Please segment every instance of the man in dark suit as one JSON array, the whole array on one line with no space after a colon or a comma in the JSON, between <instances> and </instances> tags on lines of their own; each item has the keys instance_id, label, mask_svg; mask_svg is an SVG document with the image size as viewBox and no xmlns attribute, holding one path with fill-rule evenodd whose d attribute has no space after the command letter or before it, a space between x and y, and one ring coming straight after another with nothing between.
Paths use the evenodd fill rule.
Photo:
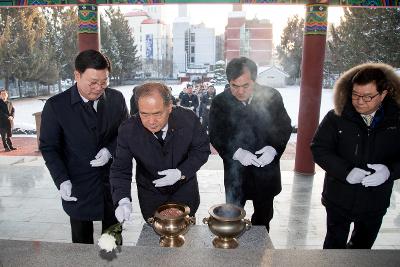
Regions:
<instances>
[{"instance_id":1,"label":"man in dark suit","mask_svg":"<svg viewBox=\"0 0 400 267\"><path fill-rule=\"evenodd\" d=\"M199 100L197 95L195 94L193 94L193 86L190 84L187 85L186 94L182 95L182 98L180 104L181 106L186 107L194 111L195 114L199 105Z\"/></svg>"},{"instance_id":2,"label":"man in dark suit","mask_svg":"<svg viewBox=\"0 0 400 267\"><path fill-rule=\"evenodd\" d=\"M111 167L110 178L114 203L118 206L115 213L117 218L120 222L128 219L132 210L131 199L132 165L132 159L136 159L136 179L139 202L142 214L145 220L154 215L157 208L167 202L175 202L189 205L191 215L195 214L199 206L200 198L196 173L207 160L210 153L209 139L199 120L192 111L179 107L173 106L169 89L162 83L148 83L139 87L136 91L136 101L138 105L139 112L122 124L119 130L116 155Z\"/></svg>"},{"instance_id":3,"label":"man in dark suit","mask_svg":"<svg viewBox=\"0 0 400 267\"><path fill-rule=\"evenodd\" d=\"M102 219L102 231L117 222L112 201L109 180L109 170L116 146L116 141L119 125L128 117L128 113L124 97L119 91L108 88L109 74L112 69L107 58L99 52L94 50L87 50L80 53L75 60L75 76L76 84L64 92L54 96L47 100L42 113L40 141L40 149L56 186L60 193L64 210L70 217L73 243L93 243L93 221Z\"/></svg>"},{"instance_id":4,"label":"man in dark suit","mask_svg":"<svg viewBox=\"0 0 400 267\"><path fill-rule=\"evenodd\" d=\"M12 134L13 125L14 117L15 110L12 104L12 102L8 101L8 93L6 89L0 88L0 133L2 140L3 145L6 152L13 150L17 150L16 149L13 145L11 140Z\"/></svg>"},{"instance_id":5,"label":"man in dark suit","mask_svg":"<svg viewBox=\"0 0 400 267\"><path fill-rule=\"evenodd\" d=\"M259 85L255 83L257 76L257 66L253 61L244 57L232 59L227 65L226 74L231 87L215 97L211 105L209 130L211 142L223 160L224 166L224 181L226 196L226 201L243 207L247 199L253 201L254 211L251 220L254 225L265 225L269 232L269 222L273 216L273 199L281 190L280 158L285 149L291 133L290 119L285 109L280 93L275 89Z\"/></svg>"}]
</instances>

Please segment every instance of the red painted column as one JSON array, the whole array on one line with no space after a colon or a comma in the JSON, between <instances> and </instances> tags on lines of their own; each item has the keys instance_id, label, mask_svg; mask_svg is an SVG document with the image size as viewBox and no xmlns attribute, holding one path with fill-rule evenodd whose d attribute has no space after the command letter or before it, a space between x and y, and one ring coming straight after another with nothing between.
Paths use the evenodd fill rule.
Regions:
<instances>
[{"instance_id":1,"label":"red painted column","mask_svg":"<svg viewBox=\"0 0 400 267\"><path fill-rule=\"evenodd\" d=\"M298 126L296 150L295 165L295 172L300 174L311 175L315 173L315 164L313 160L310 148L310 144L319 122L323 74L323 67L325 52L328 8L327 1L322 0L317 3L310 3L306 5L306 17L303 44L303 50L301 70L300 99L300 104L298 116Z\"/></svg>"},{"instance_id":2,"label":"red painted column","mask_svg":"<svg viewBox=\"0 0 400 267\"><path fill-rule=\"evenodd\" d=\"M83 0L78 0L78 14L79 26L78 43L78 47L79 51L90 49L99 50L99 33L98 28L99 30L98 19L98 7L95 0L89 0L91 1Z\"/></svg>"}]
</instances>

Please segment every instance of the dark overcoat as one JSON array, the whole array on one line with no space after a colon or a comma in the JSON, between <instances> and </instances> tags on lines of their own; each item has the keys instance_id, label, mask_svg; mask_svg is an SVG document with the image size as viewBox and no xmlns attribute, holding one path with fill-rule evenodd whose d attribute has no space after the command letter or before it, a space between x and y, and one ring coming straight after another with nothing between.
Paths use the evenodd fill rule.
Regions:
<instances>
[{"instance_id":1,"label":"dark overcoat","mask_svg":"<svg viewBox=\"0 0 400 267\"><path fill-rule=\"evenodd\" d=\"M183 93L180 103L180 105L184 107L193 108L193 110L196 114L197 109L199 105L199 100L197 95L193 94L190 95L186 93L184 95Z\"/></svg>"},{"instance_id":2,"label":"dark overcoat","mask_svg":"<svg viewBox=\"0 0 400 267\"><path fill-rule=\"evenodd\" d=\"M15 111L15 110L11 101L3 101L1 98L0 100L0 127L1 129L5 129L10 133L9 136L11 136L13 125L13 121L10 121L9 118L10 116L14 117Z\"/></svg>"},{"instance_id":3,"label":"dark overcoat","mask_svg":"<svg viewBox=\"0 0 400 267\"><path fill-rule=\"evenodd\" d=\"M222 158L224 163L224 177L225 189L227 193L237 195L231 197L238 199L244 196L245 199L252 199L258 196L268 196L272 197L278 194L281 190L280 158L285 149L291 133L291 121L285 109L281 95L276 89L255 84L253 96L249 104L245 105L239 101L232 95L231 90L227 90L216 96L212 102L210 112L210 123L209 127L210 139L212 144ZM272 162L264 167L247 166L247 167L242 166L239 162L232 159L235 152L240 148L247 150L253 153L266 146L272 146L277 151L277 155ZM246 190L244 179L248 180L252 179L252 190Z\"/></svg>"},{"instance_id":4,"label":"dark overcoat","mask_svg":"<svg viewBox=\"0 0 400 267\"><path fill-rule=\"evenodd\" d=\"M400 100L399 92L400 88L400 78L389 74L389 79L394 84L397 91L394 98L388 94L385 98L380 109L376 113L372 124L369 128L364 122L361 116L352 105L350 97L345 93L350 80L361 68L370 67L368 63L346 73L339 79L334 88L334 97L335 109L330 111L321 122L311 143L311 148L315 162L326 171L322 195L322 202L325 206L343 209L354 214L380 214L385 213L387 208L390 204L390 198L394 180L400 178L400 110L399 106ZM354 167L368 169L366 164L383 164L387 166L391 174L388 180L379 186L371 187L365 187L361 184L351 184L346 181L346 177ZM375 67L380 66L385 73L389 70L385 67L375 63Z\"/></svg>"},{"instance_id":5,"label":"dark overcoat","mask_svg":"<svg viewBox=\"0 0 400 267\"><path fill-rule=\"evenodd\" d=\"M199 115L199 116L207 119L208 120L209 113L211 104L216 94L215 92L210 94L210 93L207 92L201 96Z\"/></svg>"},{"instance_id":6,"label":"dark overcoat","mask_svg":"<svg viewBox=\"0 0 400 267\"><path fill-rule=\"evenodd\" d=\"M103 220L103 215L105 194L110 194L109 177L109 170L112 160L102 167L91 167L90 163L102 147L106 147L112 155L115 153L118 130L119 125L128 117L128 112L124 97L119 91L107 88L99 100L97 107L97 113L95 118L90 117L85 109L84 103L75 85L65 91L52 97L46 101L42 114L40 137L40 149L55 184L59 188L61 183L69 179L72 184L72 196L77 197L78 202L62 200L64 210L70 217L80 220Z\"/></svg>"},{"instance_id":7,"label":"dark overcoat","mask_svg":"<svg viewBox=\"0 0 400 267\"><path fill-rule=\"evenodd\" d=\"M119 131L116 155L110 171L110 178L114 203L117 204L120 199L131 196L132 168L132 159L136 159L136 181L139 192L143 188L158 194L173 194L183 186L196 188L190 191L198 191L197 177L196 173L207 160L210 153L210 148L209 139L199 120L192 111L186 109L181 107L173 107L173 108L168 120L168 131L166 136L164 145L160 144L153 134L144 127L138 114L125 121L120 127ZM156 172L168 169L177 169L187 178L179 181L173 185L158 188L154 186L153 181L162 177ZM188 195L187 198L193 198L197 196Z\"/></svg>"}]
</instances>

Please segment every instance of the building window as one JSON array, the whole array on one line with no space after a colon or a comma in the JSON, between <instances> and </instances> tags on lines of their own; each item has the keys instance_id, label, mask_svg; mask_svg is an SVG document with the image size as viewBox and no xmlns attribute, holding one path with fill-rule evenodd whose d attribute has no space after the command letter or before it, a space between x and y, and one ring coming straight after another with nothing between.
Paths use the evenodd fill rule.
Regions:
<instances>
[{"instance_id":1,"label":"building window","mask_svg":"<svg viewBox=\"0 0 400 267\"><path fill-rule=\"evenodd\" d=\"M191 57L191 61L189 62L194 63L195 62L195 58L193 57Z\"/></svg>"},{"instance_id":2,"label":"building window","mask_svg":"<svg viewBox=\"0 0 400 267\"><path fill-rule=\"evenodd\" d=\"M193 42L191 43L195 42L195 33L190 33L190 42Z\"/></svg>"},{"instance_id":3,"label":"building window","mask_svg":"<svg viewBox=\"0 0 400 267\"><path fill-rule=\"evenodd\" d=\"M195 53L195 47L193 46L191 46L191 53Z\"/></svg>"}]
</instances>

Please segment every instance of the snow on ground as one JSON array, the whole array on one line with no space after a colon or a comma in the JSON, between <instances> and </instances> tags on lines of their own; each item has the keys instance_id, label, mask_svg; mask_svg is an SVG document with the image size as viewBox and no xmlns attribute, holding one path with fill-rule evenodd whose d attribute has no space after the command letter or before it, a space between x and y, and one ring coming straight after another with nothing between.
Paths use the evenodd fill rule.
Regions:
<instances>
[{"instance_id":1,"label":"snow on ground","mask_svg":"<svg viewBox=\"0 0 400 267\"><path fill-rule=\"evenodd\" d=\"M36 97L38 98L15 99L13 102L16 112L15 113L15 128L19 128L29 130L35 129L35 119L33 114L42 110L44 105L43 97ZM278 88L278 89L282 96L287 111L292 121L292 125L297 126L300 94L300 86L291 86L284 88ZM328 89L323 89L322 94L320 114L320 122L327 112L333 108L332 90ZM132 94L132 89L135 85L128 85L124 86L113 87L120 91L121 91L125 98L128 107L129 109L129 101ZM186 84L181 84L179 85L171 85L172 89L172 94L177 97ZM217 93L223 92L224 86L216 86Z\"/></svg>"}]
</instances>

